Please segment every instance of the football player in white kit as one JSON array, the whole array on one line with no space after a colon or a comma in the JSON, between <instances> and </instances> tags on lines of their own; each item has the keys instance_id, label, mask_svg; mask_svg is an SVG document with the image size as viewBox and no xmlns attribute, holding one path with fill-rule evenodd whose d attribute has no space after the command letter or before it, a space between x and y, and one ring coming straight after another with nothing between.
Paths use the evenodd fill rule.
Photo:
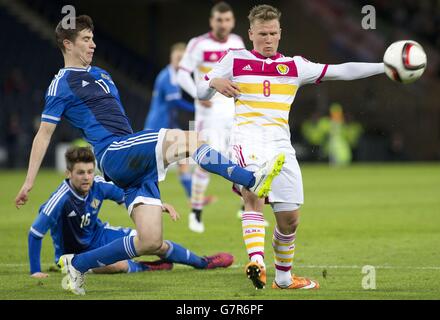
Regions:
<instances>
[{"instance_id":1,"label":"football player in white kit","mask_svg":"<svg viewBox=\"0 0 440 320\"><path fill-rule=\"evenodd\" d=\"M188 44L184 56L179 65L177 80L180 86L195 99L195 130L199 132L201 137L219 151L226 153L228 149L230 131L232 126L234 114L234 100L218 93L208 100L196 100L196 84L203 79L204 75L209 72L222 56L231 48L245 48L241 37L231 32L235 24L234 14L231 7L226 2L220 2L211 9L210 26L212 31L191 39ZM192 176L191 204L192 210L189 216L189 227L191 231L202 233L205 229L201 216L205 200L205 192L209 183L209 173L197 166Z\"/></svg>"},{"instance_id":2,"label":"football player in white kit","mask_svg":"<svg viewBox=\"0 0 440 320\"><path fill-rule=\"evenodd\" d=\"M205 81L198 83L197 91L199 99L208 99L216 92L221 93L228 97L234 97L236 109L230 144L230 157L235 159L241 166L251 169L259 166L274 154L281 152L285 154L286 160L279 176L275 178L267 200L272 206L276 219L276 225L273 232L272 245L274 250L276 275L271 287L275 289L316 289L320 286L317 281L290 274L295 250L294 242L299 221L299 208L304 202L301 172L290 140L289 119L289 112L298 88L306 84L316 84L326 80L353 80L384 73L384 63L348 63L333 65L313 63L300 56L288 57L277 52L281 35L279 10L269 5L258 5L251 10L249 16L250 25L249 36L253 44L253 50L230 50L205 77ZM265 288L266 282L266 270L264 262L264 239L265 233L263 214L264 199L258 199L242 188L241 192L245 203L245 211L242 216L243 236L250 261L245 268L246 273L257 289Z\"/></svg>"}]
</instances>

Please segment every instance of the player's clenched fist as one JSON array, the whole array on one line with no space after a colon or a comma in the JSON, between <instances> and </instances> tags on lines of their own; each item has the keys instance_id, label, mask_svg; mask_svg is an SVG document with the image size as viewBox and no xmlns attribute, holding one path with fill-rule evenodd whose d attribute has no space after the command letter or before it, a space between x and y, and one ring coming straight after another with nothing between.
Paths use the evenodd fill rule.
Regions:
<instances>
[{"instance_id":1,"label":"player's clenched fist","mask_svg":"<svg viewBox=\"0 0 440 320\"><path fill-rule=\"evenodd\" d=\"M236 97L240 94L239 87L239 86L230 80L228 79L219 78L215 78L213 79L212 79L209 85L210 87L215 89L220 93L230 98L232 97Z\"/></svg>"}]
</instances>

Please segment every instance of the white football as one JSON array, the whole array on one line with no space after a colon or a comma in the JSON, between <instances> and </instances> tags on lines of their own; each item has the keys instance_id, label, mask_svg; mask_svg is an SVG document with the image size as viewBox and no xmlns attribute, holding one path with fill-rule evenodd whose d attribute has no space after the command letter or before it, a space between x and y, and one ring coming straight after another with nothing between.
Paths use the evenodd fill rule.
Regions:
<instances>
[{"instance_id":1,"label":"white football","mask_svg":"<svg viewBox=\"0 0 440 320\"><path fill-rule=\"evenodd\" d=\"M420 78L426 68L427 60L426 54L420 44L411 40L403 40L392 43L385 52L383 59L387 76L394 81L405 83L410 83Z\"/></svg>"}]
</instances>

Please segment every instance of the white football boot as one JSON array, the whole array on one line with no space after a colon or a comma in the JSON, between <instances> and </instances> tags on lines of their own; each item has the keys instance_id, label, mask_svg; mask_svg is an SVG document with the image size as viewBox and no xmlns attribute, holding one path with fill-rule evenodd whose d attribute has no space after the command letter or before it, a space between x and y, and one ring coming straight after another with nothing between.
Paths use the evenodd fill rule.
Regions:
<instances>
[{"instance_id":1,"label":"white football boot","mask_svg":"<svg viewBox=\"0 0 440 320\"><path fill-rule=\"evenodd\" d=\"M84 282L84 274L79 271L73 267L72 263L71 263L74 256L73 254L65 254L67 255L62 255L59 259L58 263L61 268L63 273L67 273L67 282L65 282L63 278L62 285L63 289L70 291L77 295L85 295Z\"/></svg>"},{"instance_id":2,"label":"white football boot","mask_svg":"<svg viewBox=\"0 0 440 320\"><path fill-rule=\"evenodd\" d=\"M194 232L199 233L203 233L205 230L204 223L197 220L196 215L195 213L191 212L189 215L189 229Z\"/></svg>"}]
</instances>

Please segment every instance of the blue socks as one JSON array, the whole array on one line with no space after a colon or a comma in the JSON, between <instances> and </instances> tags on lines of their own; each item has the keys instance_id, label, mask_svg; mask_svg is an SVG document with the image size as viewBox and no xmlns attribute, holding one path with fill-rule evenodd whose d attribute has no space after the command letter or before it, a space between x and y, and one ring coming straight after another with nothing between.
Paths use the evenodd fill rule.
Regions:
<instances>
[{"instance_id":1,"label":"blue socks","mask_svg":"<svg viewBox=\"0 0 440 320\"><path fill-rule=\"evenodd\" d=\"M82 273L86 272L90 269L96 268L112 264L119 261L128 260L129 267L128 272L136 272L145 271L149 269L148 265L144 265L131 259L137 256L134 246L134 236L127 236L122 238L117 239L110 243L102 247L90 251L75 255L72 262L73 267ZM170 262L183 264L191 266L195 268L202 269L206 268L208 263L206 259L198 256L189 250L171 241L165 240L169 244L169 248L164 258Z\"/></svg>"},{"instance_id":2,"label":"blue socks","mask_svg":"<svg viewBox=\"0 0 440 320\"><path fill-rule=\"evenodd\" d=\"M191 198L191 191L192 181L192 177L191 173L187 172L189 173L184 173L180 175L180 181L182 185L183 186L187 197L190 198Z\"/></svg>"},{"instance_id":3,"label":"blue socks","mask_svg":"<svg viewBox=\"0 0 440 320\"><path fill-rule=\"evenodd\" d=\"M232 182L242 185L247 188L252 187L255 183L255 178L252 172L242 168L228 159L206 144L201 145L193 155L193 159L204 169L209 172L217 174L222 176L226 179Z\"/></svg>"},{"instance_id":4,"label":"blue socks","mask_svg":"<svg viewBox=\"0 0 440 320\"><path fill-rule=\"evenodd\" d=\"M119 261L132 259L137 256L134 245L134 236L127 236L122 238L117 239L110 243L102 247L86 252L79 254L74 256L72 263L73 267L82 273L84 273L90 269L104 266L112 264Z\"/></svg>"},{"instance_id":5,"label":"blue socks","mask_svg":"<svg viewBox=\"0 0 440 320\"><path fill-rule=\"evenodd\" d=\"M189 250L185 248L178 244L168 240L164 240L169 244L169 248L163 259L168 262L177 263L191 266L198 269L202 269L206 268L208 263L206 259L198 256ZM149 266L136 261L131 260L127 260L128 264L128 269L127 273L141 272L150 270Z\"/></svg>"},{"instance_id":6,"label":"blue socks","mask_svg":"<svg viewBox=\"0 0 440 320\"><path fill-rule=\"evenodd\" d=\"M169 244L170 247L164 258L170 262L183 264L191 266L198 269L205 269L208 263L207 260L203 258L198 256L189 250L183 247L178 244L168 240L164 240Z\"/></svg>"}]
</instances>

